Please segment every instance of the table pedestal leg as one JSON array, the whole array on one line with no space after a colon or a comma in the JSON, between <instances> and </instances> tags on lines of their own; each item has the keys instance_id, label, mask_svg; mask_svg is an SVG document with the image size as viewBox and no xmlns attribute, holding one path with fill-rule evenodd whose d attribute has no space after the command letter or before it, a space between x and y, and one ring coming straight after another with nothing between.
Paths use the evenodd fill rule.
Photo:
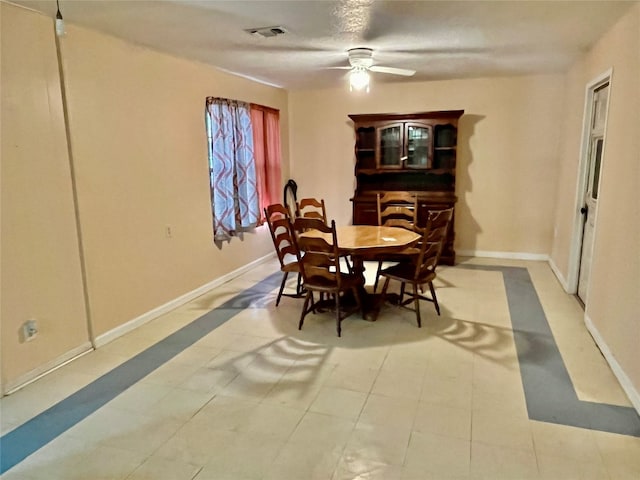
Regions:
<instances>
[{"instance_id":1,"label":"table pedestal leg","mask_svg":"<svg viewBox=\"0 0 640 480\"><path fill-rule=\"evenodd\" d=\"M361 278L359 292L363 313L363 318L370 321L375 321L379 313L382 298L380 294L369 293L365 288L364 261L363 257L351 255L353 273Z\"/></svg>"}]
</instances>

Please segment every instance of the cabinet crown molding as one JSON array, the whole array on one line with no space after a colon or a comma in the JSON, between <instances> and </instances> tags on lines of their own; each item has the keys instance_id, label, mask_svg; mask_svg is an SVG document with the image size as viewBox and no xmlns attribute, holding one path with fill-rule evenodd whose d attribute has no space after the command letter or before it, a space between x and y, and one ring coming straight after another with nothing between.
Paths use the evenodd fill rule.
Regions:
<instances>
[{"instance_id":1,"label":"cabinet crown molding","mask_svg":"<svg viewBox=\"0 0 640 480\"><path fill-rule=\"evenodd\" d=\"M405 114L401 113L382 113L360 114L350 114L347 116L355 122L378 121L386 121L399 120L403 121L417 119L459 119L464 114L464 110L449 110L445 111L435 111L427 112L409 113Z\"/></svg>"}]
</instances>

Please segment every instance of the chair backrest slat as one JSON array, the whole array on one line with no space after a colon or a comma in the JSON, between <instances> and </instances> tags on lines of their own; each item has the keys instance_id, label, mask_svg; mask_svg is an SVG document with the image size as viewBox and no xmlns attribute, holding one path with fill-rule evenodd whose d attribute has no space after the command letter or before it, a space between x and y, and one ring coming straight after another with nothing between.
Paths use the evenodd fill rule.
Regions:
<instances>
[{"instance_id":1,"label":"chair backrest slat","mask_svg":"<svg viewBox=\"0 0 640 480\"><path fill-rule=\"evenodd\" d=\"M420 252L416 262L415 278L416 280L434 271L438 263L447 235L453 215L453 208L430 211L420 244Z\"/></svg>"},{"instance_id":2,"label":"chair backrest slat","mask_svg":"<svg viewBox=\"0 0 640 480\"><path fill-rule=\"evenodd\" d=\"M296 208L296 217L312 218L321 219L326 225L327 221L327 217L325 205L323 198L319 200L314 198L303 198L297 203Z\"/></svg>"},{"instance_id":3,"label":"chair backrest slat","mask_svg":"<svg viewBox=\"0 0 640 480\"><path fill-rule=\"evenodd\" d=\"M293 223L294 238L299 254L299 261L304 282L313 282L321 278L339 287L341 282L339 254L339 250L335 225L334 219L328 227L322 220L314 218L297 217ZM316 230L330 236L330 242L323 237L301 235L311 230Z\"/></svg>"},{"instance_id":4,"label":"chair backrest slat","mask_svg":"<svg viewBox=\"0 0 640 480\"><path fill-rule=\"evenodd\" d=\"M414 231L418 231L417 224L417 196L404 192L387 192L383 194L377 193L377 205L378 225L399 227Z\"/></svg>"},{"instance_id":5,"label":"chair backrest slat","mask_svg":"<svg viewBox=\"0 0 640 480\"><path fill-rule=\"evenodd\" d=\"M278 259L282 268L296 261L297 261L296 249L293 241L290 221L287 209L281 204L273 204L268 206L264 209L265 217L267 221Z\"/></svg>"}]
</instances>

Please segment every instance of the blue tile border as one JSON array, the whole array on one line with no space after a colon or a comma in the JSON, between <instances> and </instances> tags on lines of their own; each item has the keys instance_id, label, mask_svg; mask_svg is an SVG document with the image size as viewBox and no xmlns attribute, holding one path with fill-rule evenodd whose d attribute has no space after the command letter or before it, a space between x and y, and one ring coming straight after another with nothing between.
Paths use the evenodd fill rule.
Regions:
<instances>
[{"instance_id":1,"label":"blue tile border","mask_svg":"<svg viewBox=\"0 0 640 480\"><path fill-rule=\"evenodd\" d=\"M133 385L241 311L248 308L259 308L265 305L271 297L270 293L280 285L281 273L270 276L239 294L118 366L63 400L4 435L0 439L0 474L7 471L94 412Z\"/></svg>"},{"instance_id":2,"label":"blue tile border","mask_svg":"<svg viewBox=\"0 0 640 480\"><path fill-rule=\"evenodd\" d=\"M523 267L508 267L465 264L455 268L499 271L503 275L529 418L535 420L640 437L640 417L633 408L583 401L579 400L563 361L527 269ZM63 400L9 432L0 438L0 474L6 472L117 396L244 309L265 307L272 299L272 291L279 286L282 275L278 272L259 282L130 359Z\"/></svg>"},{"instance_id":3,"label":"blue tile border","mask_svg":"<svg viewBox=\"0 0 640 480\"><path fill-rule=\"evenodd\" d=\"M583 401L579 399L554 338L538 296L527 269L523 267L514 267L461 265L460 268L500 271L503 275L513 332L529 418L533 420L633 436L640 437L640 417L633 407L627 407Z\"/></svg>"}]
</instances>

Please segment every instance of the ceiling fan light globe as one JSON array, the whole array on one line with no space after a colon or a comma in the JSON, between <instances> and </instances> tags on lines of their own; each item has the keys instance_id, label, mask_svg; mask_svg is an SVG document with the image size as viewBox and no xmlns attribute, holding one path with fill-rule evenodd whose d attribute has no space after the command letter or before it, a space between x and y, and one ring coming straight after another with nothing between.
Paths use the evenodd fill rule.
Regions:
<instances>
[{"instance_id":1,"label":"ceiling fan light globe","mask_svg":"<svg viewBox=\"0 0 640 480\"><path fill-rule=\"evenodd\" d=\"M352 90L368 90L370 78L368 72L364 69L354 69L351 73L349 78L350 84Z\"/></svg>"}]
</instances>

